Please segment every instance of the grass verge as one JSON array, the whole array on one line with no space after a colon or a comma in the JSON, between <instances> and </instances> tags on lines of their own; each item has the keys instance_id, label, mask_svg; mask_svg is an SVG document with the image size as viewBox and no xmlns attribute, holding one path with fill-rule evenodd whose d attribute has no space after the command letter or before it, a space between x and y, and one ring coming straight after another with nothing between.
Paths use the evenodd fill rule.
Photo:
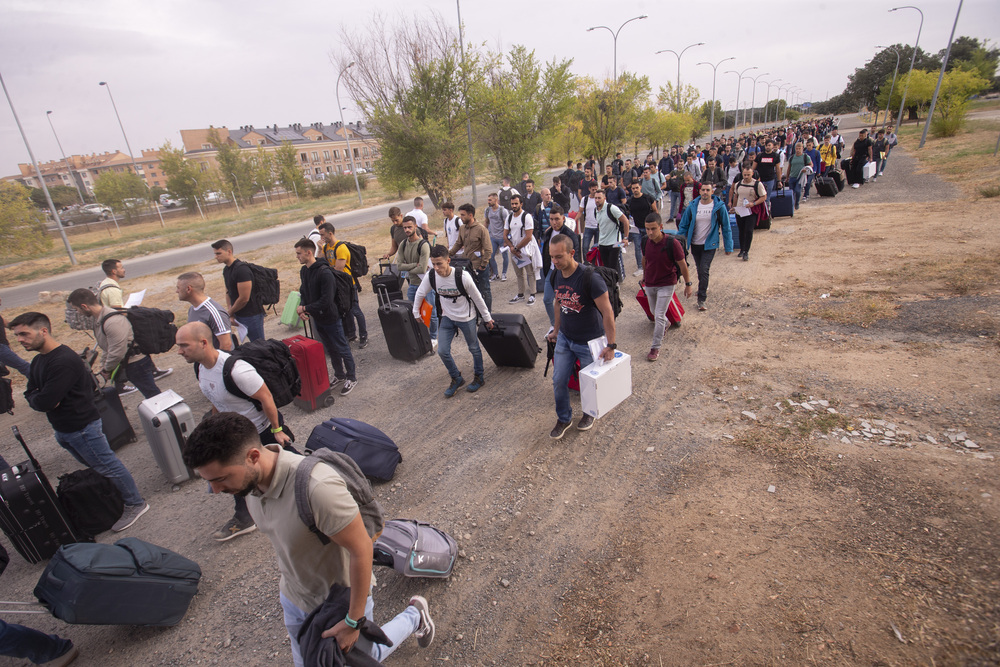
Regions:
<instances>
[{"instance_id":1,"label":"grass verge","mask_svg":"<svg viewBox=\"0 0 1000 667\"><path fill-rule=\"evenodd\" d=\"M982 194L979 190L992 188L1000 195L1000 162L992 157L1000 127L1000 120L981 120L969 119L956 136L939 139L929 135L924 147L917 149L923 130L923 125L905 125L900 129L899 141L918 161L924 171L934 173L951 182L958 184L965 194L971 196L998 196Z\"/></svg>"},{"instance_id":2,"label":"grass verge","mask_svg":"<svg viewBox=\"0 0 1000 667\"><path fill-rule=\"evenodd\" d=\"M801 313L801 317L818 317L822 319L844 325L856 325L866 329L879 320L896 318L898 307L890 297L884 294L850 294L843 300L809 305Z\"/></svg>"}]
</instances>

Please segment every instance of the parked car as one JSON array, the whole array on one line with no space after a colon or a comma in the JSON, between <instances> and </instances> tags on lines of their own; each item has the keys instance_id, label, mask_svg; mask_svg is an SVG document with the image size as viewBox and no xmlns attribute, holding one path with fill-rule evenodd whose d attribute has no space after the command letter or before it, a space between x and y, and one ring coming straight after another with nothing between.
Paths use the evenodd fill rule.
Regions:
<instances>
[{"instance_id":1,"label":"parked car","mask_svg":"<svg viewBox=\"0 0 1000 667\"><path fill-rule=\"evenodd\" d=\"M204 197L204 201L208 203L218 203L223 201L223 197L222 193L218 192L207 192Z\"/></svg>"},{"instance_id":2,"label":"parked car","mask_svg":"<svg viewBox=\"0 0 1000 667\"><path fill-rule=\"evenodd\" d=\"M82 207L82 210L103 219L108 218L111 214L111 208L102 204L95 203L93 204L88 204Z\"/></svg>"},{"instance_id":3,"label":"parked car","mask_svg":"<svg viewBox=\"0 0 1000 667\"><path fill-rule=\"evenodd\" d=\"M181 201L168 194L160 195L159 200L160 205L166 208L173 208L178 207L182 205Z\"/></svg>"}]
</instances>

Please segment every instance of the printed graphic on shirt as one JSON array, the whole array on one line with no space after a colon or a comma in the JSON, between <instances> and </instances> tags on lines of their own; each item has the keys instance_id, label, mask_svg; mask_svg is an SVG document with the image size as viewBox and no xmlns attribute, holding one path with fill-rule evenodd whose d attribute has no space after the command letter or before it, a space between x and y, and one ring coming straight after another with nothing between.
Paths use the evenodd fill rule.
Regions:
<instances>
[{"instance_id":1,"label":"printed graphic on shirt","mask_svg":"<svg viewBox=\"0 0 1000 667\"><path fill-rule=\"evenodd\" d=\"M569 312L580 313L584 306L581 296L568 285L560 285L556 287L554 296L559 303L562 312Z\"/></svg>"}]
</instances>

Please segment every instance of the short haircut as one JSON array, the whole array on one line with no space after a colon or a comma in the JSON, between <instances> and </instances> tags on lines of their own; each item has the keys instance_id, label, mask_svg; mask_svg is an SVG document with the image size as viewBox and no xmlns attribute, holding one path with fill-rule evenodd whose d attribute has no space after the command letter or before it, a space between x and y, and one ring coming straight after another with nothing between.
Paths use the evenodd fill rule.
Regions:
<instances>
[{"instance_id":1,"label":"short haircut","mask_svg":"<svg viewBox=\"0 0 1000 667\"><path fill-rule=\"evenodd\" d=\"M520 203L523 203L523 199L522 199L521 195L517 194L513 194L510 199L512 203L515 199Z\"/></svg>"},{"instance_id":2,"label":"short haircut","mask_svg":"<svg viewBox=\"0 0 1000 667\"><path fill-rule=\"evenodd\" d=\"M408 215L403 217L402 222L404 224L409 221L409 222L413 222L416 226L416 220L414 216L410 216Z\"/></svg>"},{"instance_id":3,"label":"short haircut","mask_svg":"<svg viewBox=\"0 0 1000 667\"><path fill-rule=\"evenodd\" d=\"M203 275L198 272L187 272L180 275L177 280L184 283L190 287L200 291L204 291L206 284Z\"/></svg>"},{"instance_id":4,"label":"short haircut","mask_svg":"<svg viewBox=\"0 0 1000 667\"><path fill-rule=\"evenodd\" d=\"M99 304L98 297L88 288L76 288L69 296L66 302L75 307L82 305L94 306Z\"/></svg>"},{"instance_id":5,"label":"short haircut","mask_svg":"<svg viewBox=\"0 0 1000 667\"><path fill-rule=\"evenodd\" d=\"M252 446L261 446L257 430L249 419L238 413L232 412L221 412L207 418L194 428L188 437L183 453L183 459L189 468L198 468L214 462L224 465L232 465L238 462Z\"/></svg>"},{"instance_id":6,"label":"short haircut","mask_svg":"<svg viewBox=\"0 0 1000 667\"><path fill-rule=\"evenodd\" d=\"M465 204L460 205L458 210L463 211L469 214L474 217L476 212L475 208L472 204L468 203L463 203Z\"/></svg>"},{"instance_id":7,"label":"short haircut","mask_svg":"<svg viewBox=\"0 0 1000 667\"><path fill-rule=\"evenodd\" d=\"M488 199L491 198L498 198L498 194L494 192L490 192L488 195Z\"/></svg>"},{"instance_id":8,"label":"short haircut","mask_svg":"<svg viewBox=\"0 0 1000 667\"><path fill-rule=\"evenodd\" d=\"M562 180L560 176L554 176L552 181L553 185L562 183Z\"/></svg>"},{"instance_id":9,"label":"short haircut","mask_svg":"<svg viewBox=\"0 0 1000 667\"><path fill-rule=\"evenodd\" d=\"M445 258L449 257L449 250L446 246L442 245L435 245L431 247L430 256L432 258Z\"/></svg>"},{"instance_id":10,"label":"short haircut","mask_svg":"<svg viewBox=\"0 0 1000 667\"><path fill-rule=\"evenodd\" d=\"M393 206L388 211L388 216L391 218L401 214L401 210L399 207Z\"/></svg>"},{"instance_id":11,"label":"short haircut","mask_svg":"<svg viewBox=\"0 0 1000 667\"><path fill-rule=\"evenodd\" d=\"M553 214L565 215L565 212L562 206L558 204L553 204L550 208L550 215Z\"/></svg>"},{"instance_id":12,"label":"short haircut","mask_svg":"<svg viewBox=\"0 0 1000 667\"><path fill-rule=\"evenodd\" d=\"M324 223L317 228L321 231L326 231L331 234L335 234L335 227L330 223Z\"/></svg>"},{"instance_id":13,"label":"short haircut","mask_svg":"<svg viewBox=\"0 0 1000 667\"><path fill-rule=\"evenodd\" d=\"M572 160L567 160L567 167L572 168L573 164Z\"/></svg>"},{"instance_id":14,"label":"short haircut","mask_svg":"<svg viewBox=\"0 0 1000 667\"><path fill-rule=\"evenodd\" d=\"M211 247L216 250L221 250L233 253L234 249L232 243L225 239L221 239L211 244Z\"/></svg>"},{"instance_id":15,"label":"short haircut","mask_svg":"<svg viewBox=\"0 0 1000 667\"><path fill-rule=\"evenodd\" d=\"M38 330L42 328L46 328L51 332L52 329L50 320L45 314L35 311L29 311L19 315L12 320L7 325L9 329L19 326L27 326L33 329Z\"/></svg>"},{"instance_id":16,"label":"short haircut","mask_svg":"<svg viewBox=\"0 0 1000 667\"><path fill-rule=\"evenodd\" d=\"M294 248L297 249L302 248L300 249L308 250L315 254L316 250L316 244L311 240L305 237L303 237L294 244Z\"/></svg>"},{"instance_id":17,"label":"short haircut","mask_svg":"<svg viewBox=\"0 0 1000 667\"><path fill-rule=\"evenodd\" d=\"M505 177L502 178L502 183L508 186L511 180L510 178L505 176Z\"/></svg>"},{"instance_id":18,"label":"short haircut","mask_svg":"<svg viewBox=\"0 0 1000 667\"><path fill-rule=\"evenodd\" d=\"M742 163L741 168L742 169L754 169L752 160L748 159Z\"/></svg>"},{"instance_id":19,"label":"short haircut","mask_svg":"<svg viewBox=\"0 0 1000 667\"><path fill-rule=\"evenodd\" d=\"M563 234L557 234L552 237L550 241L550 246L557 244L567 246L567 249L573 249L573 244L571 240L567 235Z\"/></svg>"},{"instance_id":20,"label":"short haircut","mask_svg":"<svg viewBox=\"0 0 1000 667\"><path fill-rule=\"evenodd\" d=\"M442 204L442 210L453 210L456 208L455 207L454 203L450 201L447 201Z\"/></svg>"},{"instance_id":21,"label":"short haircut","mask_svg":"<svg viewBox=\"0 0 1000 667\"><path fill-rule=\"evenodd\" d=\"M107 259L102 262L101 267L106 276L110 276L120 262L120 260L116 259Z\"/></svg>"},{"instance_id":22,"label":"short haircut","mask_svg":"<svg viewBox=\"0 0 1000 667\"><path fill-rule=\"evenodd\" d=\"M526 185L527 184L532 184L533 186L535 182L533 181L534 180L529 178L525 180Z\"/></svg>"},{"instance_id":23,"label":"short haircut","mask_svg":"<svg viewBox=\"0 0 1000 667\"><path fill-rule=\"evenodd\" d=\"M316 226L318 226L322 223L325 222L325 218L322 214L318 214L314 216L313 221Z\"/></svg>"},{"instance_id":24,"label":"short haircut","mask_svg":"<svg viewBox=\"0 0 1000 667\"><path fill-rule=\"evenodd\" d=\"M658 213L654 212L650 212L646 217L643 224L653 222L659 225L662 224L662 218Z\"/></svg>"},{"instance_id":25,"label":"short haircut","mask_svg":"<svg viewBox=\"0 0 1000 667\"><path fill-rule=\"evenodd\" d=\"M416 206L423 203L424 199L418 196L414 198L413 202L415 206Z\"/></svg>"}]
</instances>

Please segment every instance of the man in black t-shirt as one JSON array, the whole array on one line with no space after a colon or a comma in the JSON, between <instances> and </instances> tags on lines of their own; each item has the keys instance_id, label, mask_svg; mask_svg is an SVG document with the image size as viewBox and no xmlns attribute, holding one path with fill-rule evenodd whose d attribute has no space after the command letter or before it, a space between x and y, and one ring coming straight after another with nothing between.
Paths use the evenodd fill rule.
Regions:
<instances>
[{"instance_id":1,"label":"man in black t-shirt","mask_svg":"<svg viewBox=\"0 0 1000 667\"><path fill-rule=\"evenodd\" d=\"M559 307L555 311L554 330L545 337L555 344L553 382L557 421L549 436L559 440L570 426L572 418L568 384L576 362L585 367L594 361L588 346L590 340L606 335L608 342L600 355L608 362L614 357L616 331L614 314L605 282L593 269L584 267L576 261L572 240L561 233L550 240L548 253L555 268L549 275L555 300ZM577 425L578 430L588 430L593 426L594 418L584 413Z\"/></svg>"},{"instance_id":2,"label":"man in black t-shirt","mask_svg":"<svg viewBox=\"0 0 1000 667\"><path fill-rule=\"evenodd\" d=\"M777 170L780 165L780 156L774 149L774 142L769 138L765 143L765 147L763 152L758 153L755 157L754 167L757 172L758 179L763 183L769 196L774 189L777 176Z\"/></svg>"},{"instance_id":3,"label":"man in black t-shirt","mask_svg":"<svg viewBox=\"0 0 1000 667\"><path fill-rule=\"evenodd\" d=\"M95 404L94 382L91 374L82 358L68 346L60 344L52 338L50 319L40 312L26 312L12 320L9 327L25 350L39 352L31 362L25 398L32 409L45 413L53 429L57 443L72 454L75 459L112 481L121 492L125 503L124 512L112 529L117 532L127 528L149 509L129 472L113 452L103 432L101 418Z\"/></svg>"},{"instance_id":4,"label":"man in black t-shirt","mask_svg":"<svg viewBox=\"0 0 1000 667\"><path fill-rule=\"evenodd\" d=\"M646 233L644 222L650 213L658 213L658 204L650 195L643 193L639 182L633 182L631 190L631 194L627 201L628 211L632 221L632 225L639 229L640 236L636 245L637 263L640 267L635 276L641 271L641 258L646 239Z\"/></svg>"},{"instance_id":5,"label":"man in black t-shirt","mask_svg":"<svg viewBox=\"0 0 1000 667\"><path fill-rule=\"evenodd\" d=\"M863 171L864 165L872 160L873 156L873 142L868 136L868 130L863 128L859 132L858 138L853 145L850 167L846 175L848 182L856 189L865 182Z\"/></svg>"},{"instance_id":6,"label":"man in black t-shirt","mask_svg":"<svg viewBox=\"0 0 1000 667\"><path fill-rule=\"evenodd\" d=\"M247 340L252 341L265 338L263 323L264 317L263 307L252 297L253 275L249 266L241 260L235 258L232 244L227 240L223 239L212 244L216 260L225 265L223 272L229 316L232 324L242 324L247 330Z\"/></svg>"}]
</instances>

